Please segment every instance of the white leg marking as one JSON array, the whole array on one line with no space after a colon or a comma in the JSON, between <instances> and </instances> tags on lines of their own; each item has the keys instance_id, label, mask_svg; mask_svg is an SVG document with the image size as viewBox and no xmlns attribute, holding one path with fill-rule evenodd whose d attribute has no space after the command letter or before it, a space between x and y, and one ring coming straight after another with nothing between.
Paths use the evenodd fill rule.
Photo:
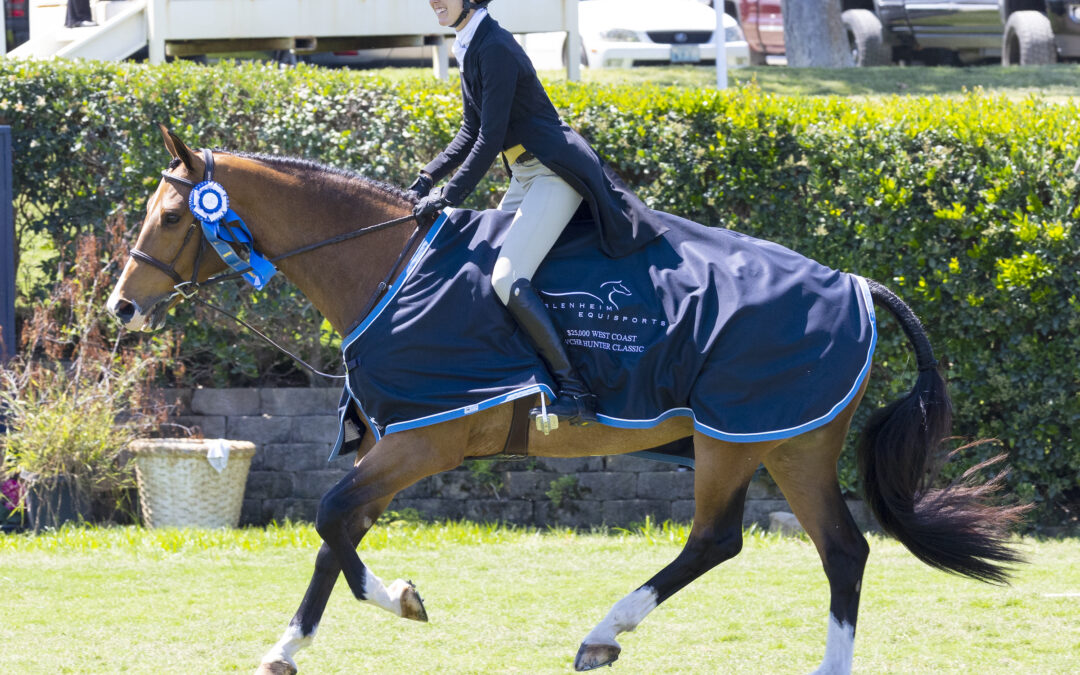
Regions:
<instances>
[{"instance_id":1,"label":"white leg marking","mask_svg":"<svg viewBox=\"0 0 1080 675\"><path fill-rule=\"evenodd\" d=\"M619 646L615 639L619 633L633 631L636 627L657 605L657 594L651 587L645 586L634 591L617 602L612 608L607 615L584 639L583 644L605 644Z\"/></svg>"},{"instance_id":2,"label":"white leg marking","mask_svg":"<svg viewBox=\"0 0 1080 675\"><path fill-rule=\"evenodd\" d=\"M366 602L373 604L398 616L402 616L401 595L408 586L407 582L401 579L396 580L387 588L380 579L365 567L365 581L364 588L366 596Z\"/></svg>"},{"instance_id":3,"label":"white leg marking","mask_svg":"<svg viewBox=\"0 0 1080 675\"><path fill-rule=\"evenodd\" d=\"M812 675L850 675L852 666L854 642L854 626L845 622L841 623L830 612L825 656L820 666Z\"/></svg>"},{"instance_id":4,"label":"white leg marking","mask_svg":"<svg viewBox=\"0 0 1080 675\"><path fill-rule=\"evenodd\" d=\"M317 625L312 629L312 633L306 637L302 635L300 626L290 624L282 637L263 657L263 663L273 663L282 661L291 665L294 669L298 669L293 657L301 649L310 645L313 640Z\"/></svg>"}]
</instances>

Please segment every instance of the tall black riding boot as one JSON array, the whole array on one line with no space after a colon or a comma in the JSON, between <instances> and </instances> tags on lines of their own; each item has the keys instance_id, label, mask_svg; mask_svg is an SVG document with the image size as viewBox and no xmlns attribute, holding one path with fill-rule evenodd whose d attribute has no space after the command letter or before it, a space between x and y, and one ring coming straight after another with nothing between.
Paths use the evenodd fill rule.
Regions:
<instances>
[{"instance_id":1,"label":"tall black riding boot","mask_svg":"<svg viewBox=\"0 0 1080 675\"><path fill-rule=\"evenodd\" d=\"M546 407L546 412L574 425L584 426L596 421L596 396L591 394L567 355L561 337L539 295L527 279L519 279L512 285L507 308L518 324L529 338L555 378L558 389L556 399ZM533 418L541 414L541 408L534 408L529 412Z\"/></svg>"}]
</instances>

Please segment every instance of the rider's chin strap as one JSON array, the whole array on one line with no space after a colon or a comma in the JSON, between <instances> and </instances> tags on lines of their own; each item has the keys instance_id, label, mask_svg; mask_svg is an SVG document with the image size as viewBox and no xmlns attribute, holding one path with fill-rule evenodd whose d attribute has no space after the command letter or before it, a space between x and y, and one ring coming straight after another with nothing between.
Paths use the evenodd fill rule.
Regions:
<instances>
[{"instance_id":1,"label":"rider's chin strap","mask_svg":"<svg viewBox=\"0 0 1080 675\"><path fill-rule=\"evenodd\" d=\"M466 2L461 13L458 17L450 26L451 27L457 29L457 28L475 8L470 2Z\"/></svg>"}]
</instances>

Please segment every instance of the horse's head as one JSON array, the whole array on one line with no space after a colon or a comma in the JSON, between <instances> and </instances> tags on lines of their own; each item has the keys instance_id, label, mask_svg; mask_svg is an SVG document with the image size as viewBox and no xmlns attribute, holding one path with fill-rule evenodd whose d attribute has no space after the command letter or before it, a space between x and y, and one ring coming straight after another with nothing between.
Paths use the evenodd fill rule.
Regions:
<instances>
[{"instance_id":1,"label":"horse's head","mask_svg":"<svg viewBox=\"0 0 1080 675\"><path fill-rule=\"evenodd\" d=\"M620 281L615 282L607 282L602 286L607 288L609 294L630 296L633 293Z\"/></svg>"},{"instance_id":2,"label":"horse's head","mask_svg":"<svg viewBox=\"0 0 1080 675\"><path fill-rule=\"evenodd\" d=\"M620 306L615 300L615 296L619 295L628 296L632 295L631 291L620 281L611 281L601 284L602 291L607 291L607 302L617 308Z\"/></svg>"},{"instance_id":3,"label":"horse's head","mask_svg":"<svg viewBox=\"0 0 1080 675\"><path fill-rule=\"evenodd\" d=\"M190 186L203 180L205 166L202 158L166 127L158 125L173 160L154 193L149 198L145 217L133 251L107 304L108 310L126 327L132 330L157 330L163 325L168 311L184 298L175 288L181 283L192 280L203 281L226 267L216 254L203 255L204 245L201 231L188 205Z\"/></svg>"}]
</instances>

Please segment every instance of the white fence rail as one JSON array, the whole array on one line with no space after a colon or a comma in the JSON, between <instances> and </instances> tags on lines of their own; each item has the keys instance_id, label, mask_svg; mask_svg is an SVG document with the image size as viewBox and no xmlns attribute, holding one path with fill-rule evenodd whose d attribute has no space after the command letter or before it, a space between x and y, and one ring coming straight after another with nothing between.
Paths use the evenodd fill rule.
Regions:
<instances>
[{"instance_id":1,"label":"white fence rail","mask_svg":"<svg viewBox=\"0 0 1080 675\"><path fill-rule=\"evenodd\" d=\"M136 50L147 46L150 63L161 63L166 57L257 50L331 51L431 45L435 72L443 77L447 72L448 52L443 39L453 35L452 29L440 27L426 3L411 0L110 0L95 2L94 14L99 26L91 28L64 29L65 0L30 0L30 41L10 52L11 56L90 58L108 60L124 59ZM568 33L568 77L579 79L580 45L577 0L510 0L491 4L491 13L505 28L517 34L562 31Z\"/></svg>"}]
</instances>

